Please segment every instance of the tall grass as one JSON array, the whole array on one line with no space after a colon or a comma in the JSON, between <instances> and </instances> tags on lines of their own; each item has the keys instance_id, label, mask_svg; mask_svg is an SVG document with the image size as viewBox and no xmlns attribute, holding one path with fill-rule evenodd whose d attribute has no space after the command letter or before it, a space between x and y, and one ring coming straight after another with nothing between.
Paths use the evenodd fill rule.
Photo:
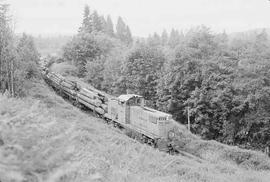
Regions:
<instances>
[{"instance_id":1,"label":"tall grass","mask_svg":"<svg viewBox=\"0 0 270 182\"><path fill-rule=\"evenodd\" d=\"M270 158L262 152L249 150L241 149L235 146L230 146L220 143L216 141L208 141L200 139L199 137L192 134L183 126L178 125L176 126L177 136L175 142L179 147L180 145L180 150L187 152L196 156L202 159L204 159L213 163L219 163L222 161L229 162L237 165L246 169L261 170L270 170Z\"/></svg>"}]
</instances>

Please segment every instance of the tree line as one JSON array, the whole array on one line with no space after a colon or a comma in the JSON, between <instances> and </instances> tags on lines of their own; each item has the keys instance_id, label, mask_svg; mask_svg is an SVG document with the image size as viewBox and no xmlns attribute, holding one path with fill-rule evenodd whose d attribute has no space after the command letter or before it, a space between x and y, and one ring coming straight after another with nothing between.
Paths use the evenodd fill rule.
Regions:
<instances>
[{"instance_id":1,"label":"tree line","mask_svg":"<svg viewBox=\"0 0 270 182\"><path fill-rule=\"evenodd\" d=\"M106 19L105 19L103 15L99 15L97 11L95 10L91 13L88 5L86 5L84 10L83 21L82 25L79 29L79 33L88 33L101 32L106 34L111 37L115 37L128 44L132 43L132 35L129 26L125 24L125 23L121 17L118 17L117 23L115 28L111 18L109 14Z\"/></svg>"},{"instance_id":2,"label":"tree line","mask_svg":"<svg viewBox=\"0 0 270 182\"><path fill-rule=\"evenodd\" d=\"M256 32L249 36L238 36L232 37L224 33L213 33L208 27L200 26L185 32L180 32L173 28L170 35L165 31L160 35L156 33L146 38L132 38L134 41L128 43L119 37L125 31L116 28L117 32L113 33L112 22L107 20L103 29L96 29L95 17L102 17L90 13L86 7L82 25L77 35L65 46L63 56L64 60L74 65L77 70L77 75L83 78L97 88L112 94L119 95L127 92L143 95L147 100L148 105L162 111L171 113L175 120L183 124L187 124L187 109L190 109L191 130L205 139L213 139L225 143L241 146L248 148L262 149L270 144L270 76L269 72L270 64L270 43L268 33L264 30ZM91 28L87 28L90 21Z\"/></svg>"},{"instance_id":3,"label":"tree line","mask_svg":"<svg viewBox=\"0 0 270 182\"><path fill-rule=\"evenodd\" d=\"M8 13L9 5L2 2L0 5L0 93L7 93L11 96L21 96L26 94L28 87L30 82L27 81L38 77L38 70L37 66L39 59L39 55L35 47L34 42L32 37L25 34L19 37L15 35L12 29L11 24L11 18Z\"/></svg>"}]
</instances>

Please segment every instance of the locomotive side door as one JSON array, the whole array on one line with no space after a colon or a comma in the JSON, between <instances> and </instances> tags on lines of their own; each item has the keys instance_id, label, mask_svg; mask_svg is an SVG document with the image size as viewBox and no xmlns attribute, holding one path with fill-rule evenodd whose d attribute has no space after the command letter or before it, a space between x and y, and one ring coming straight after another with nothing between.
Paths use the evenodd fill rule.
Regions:
<instances>
[{"instance_id":1,"label":"locomotive side door","mask_svg":"<svg viewBox=\"0 0 270 182\"><path fill-rule=\"evenodd\" d=\"M122 102L118 102L118 122L122 124L125 124L126 122L126 103Z\"/></svg>"}]
</instances>

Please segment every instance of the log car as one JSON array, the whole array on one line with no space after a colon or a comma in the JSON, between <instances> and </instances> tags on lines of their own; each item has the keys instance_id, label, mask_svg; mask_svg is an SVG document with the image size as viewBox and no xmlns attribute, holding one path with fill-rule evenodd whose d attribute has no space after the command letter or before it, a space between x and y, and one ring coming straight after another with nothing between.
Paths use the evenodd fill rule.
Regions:
<instances>
[{"instance_id":1,"label":"log car","mask_svg":"<svg viewBox=\"0 0 270 182\"><path fill-rule=\"evenodd\" d=\"M102 109L102 102L99 97L97 93L93 92L90 90L83 88L77 92L77 96L78 102L85 106L93 111L95 111L100 114L102 115L106 112Z\"/></svg>"},{"instance_id":2,"label":"log car","mask_svg":"<svg viewBox=\"0 0 270 182\"><path fill-rule=\"evenodd\" d=\"M48 72L46 75L46 79L49 80L51 85L58 91L60 95L65 96L71 99L76 99L76 92L79 90L76 83L68 80L66 79L62 76L53 72Z\"/></svg>"}]
</instances>

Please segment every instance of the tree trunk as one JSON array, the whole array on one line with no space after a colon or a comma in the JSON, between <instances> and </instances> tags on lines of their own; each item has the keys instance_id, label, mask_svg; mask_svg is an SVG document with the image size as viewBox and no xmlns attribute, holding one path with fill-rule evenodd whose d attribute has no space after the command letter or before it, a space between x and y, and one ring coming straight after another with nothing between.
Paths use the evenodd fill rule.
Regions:
<instances>
[{"instance_id":1,"label":"tree trunk","mask_svg":"<svg viewBox=\"0 0 270 182\"><path fill-rule=\"evenodd\" d=\"M11 72L10 67L10 61L8 61L7 64L7 84L8 88L7 88L9 92L10 95L11 93L11 82L10 79L11 81L10 76L10 70Z\"/></svg>"},{"instance_id":2,"label":"tree trunk","mask_svg":"<svg viewBox=\"0 0 270 182\"><path fill-rule=\"evenodd\" d=\"M14 91L14 58L12 58L11 61L11 95L13 98L15 94Z\"/></svg>"},{"instance_id":3,"label":"tree trunk","mask_svg":"<svg viewBox=\"0 0 270 182\"><path fill-rule=\"evenodd\" d=\"M2 46L3 45L0 45L0 94L2 91L2 87L3 85L2 80L3 82L2 77L3 77L2 74ZM0 31L0 44L3 44L1 43L3 42L2 39L2 31ZM1 23L1 18L0 21Z\"/></svg>"}]
</instances>

